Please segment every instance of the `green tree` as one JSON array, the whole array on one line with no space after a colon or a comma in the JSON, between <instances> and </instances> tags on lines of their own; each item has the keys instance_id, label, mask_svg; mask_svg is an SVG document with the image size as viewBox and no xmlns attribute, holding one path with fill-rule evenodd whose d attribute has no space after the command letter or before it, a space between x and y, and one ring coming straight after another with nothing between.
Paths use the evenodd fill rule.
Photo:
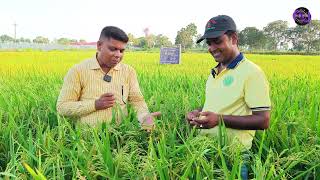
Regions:
<instances>
[{"instance_id":1,"label":"green tree","mask_svg":"<svg viewBox=\"0 0 320 180\"><path fill-rule=\"evenodd\" d=\"M7 35L1 35L0 37L0 41L3 42L14 42L14 38L11 37Z\"/></svg>"},{"instance_id":2,"label":"green tree","mask_svg":"<svg viewBox=\"0 0 320 180\"><path fill-rule=\"evenodd\" d=\"M267 26L263 28L264 34L266 35L268 43L272 45L271 46L273 50L277 50L277 47L282 43L287 43L288 39L287 37L288 27L288 22L286 21L278 20L268 24Z\"/></svg>"},{"instance_id":3,"label":"green tree","mask_svg":"<svg viewBox=\"0 0 320 180\"><path fill-rule=\"evenodd\" d=\"M319 45L318 45L320 41L320 20L312 20L309 24L302 26L300 26L298 25L293 28L289 29L288 33L289 35L289 37L293 45L293 49L296 50L301 51L305 50L305 51L309 52L313 50L319 50Z\"/></svg>"},{"instance_id":4,"label":"green tree","mask_svg":"<svg viewBox=\"0 0 320 180\"><path fill-rule=\"evenodd\" d=\"M312 48L313 47L315 51L320 51L320 39L316 39L318 40L314 40L312 44Z\"/></svg>"},{"instance_id":5,"label":"green tree","mask_svg":"<svg viewBox=\"0 0 320 180\"><path fill-rule=\"evenodd\" d=\"M27 38L26 37L25 42L30 43L31 43L31 40Z\"/></svg>"},{"instance_id":6,"label":"green tree","mask_svg":"<svg viewBox=\"0 0 320 180\"><path fill-rule=\"evenodd\" d=\"M30 39L21 37L22 38L17 39L17 42L27 43L31 43L31 40Z\"/></svg>"},{"instance_id":7,"label":"green tree","mask_svg":"<svg viewBox=\"0 0 320 180\"><path fill-rule=\"evenodd\" d=\"M171 46L172 44L172 43L167 36L165 36L161 34L160 34L156 36L155 39L155 47L159 47L157 48L164 46Z\"/></svg>"},{"instance_id":8,"label":"green tree","mask_svg":"<svg viewBox=\"0 0 320 180\"><path fill-rule=\"evenodd\" d=\"M247 27L239 33L239 45L243 46L247 46L250 50L256 49L255 50L259 49L260 50L265 48L266 38L262 31L261 31L255 27Z\"/></svg>"},{"instance_id":9,"label":"green tree","mask_svg":"<svg viewBox=\"0 0 320 180\"><path fill-rule=\"evenodd\" d=\"M86 40L82 39L79 39L79 42L82 43L86 43Z\"/></svg>"},{"instance_id":10,"label":"green tree","mask_svg":"<svg viewBox=\"0 0 320 180\"><path fill-rule=\"evenodd\" d=\"M156 36L153 34L149 34L149 35L145 37L146 43L146 47L149 48L154 48L155 44Z\"/></svg>"},{"instance_id":11,"label":"green tree","mask_svg":"<svg viewBox=\"0 0 320 180\"><path fill-rule=\"evenodd\" d=\"M199 43L196 43L195 46L196 48L200 48L205 49L208 47L206 41L204 40ZM199 34L195 36L197 37L195 39L197 40L201 38L202 36L203 35Z\"/></svg>"},{"instance_id":12,"label":"green tree","mask_svg":"<svg viewBox=\"0 0 320 180\"><path fill-rule=\"evenodd\" d=\"M183 51L188 48L192 48L194 44L196 38L197 32L197 28L195 24L194 23L190 23L190 24L186 26L187 27L181 29L181 30L177 32L177 35L175 39L175 43L176 45L181 44Z\"/></svg>"},{"instance_id":13,"label":"green tree","mask_svg":"<svg viewBox=\"0 0 320 180\"><path fill-rule=\"evenodd\" d=\"M128 32L128 37L129 39L128 44L131 46L137 45L137 40L134 36L133 34L129 33Z\"/></svg>"},{"instance_id":14,"label":"green tree","mask_svg":"<svg viewBox=\"0 0 320 180\"><path fill-rule=\"evenodd\" d=\"M66 45L70 44L70 40L67 38L59 38L57 41L58 44Z\"/></svg>"},{"instance_id":15,"label":"green tree","mask_svg":"<svg viewBox=\"0 0 320 180\"><path fill-rule=\"evenodd\" d=\"M33 43L48 44L49 43L49 39L45 37L39 36L37 36L34 40L33 38Z\"/></svg>"},{"instance_id":16,"label":"green tree","mask_svg":"<svg viewBox=\"0 0 320 180\"><path fill-rule=\"evenodd\" d=\"M137 46L141 48L147 48L147 42L145 38L146 37L141 37L137 38L135 43L134 46Z\"/></svg>"},{"instance_id":17,"label":"green tree","mask_svg":"<svg viewBox=\"0 0 320 180\"><path fill-rule=\"evenodd\" d=\"M79 41L76 39L70 39L69 42L72 43L77 43Z\"/></svg>"}]
</instances>

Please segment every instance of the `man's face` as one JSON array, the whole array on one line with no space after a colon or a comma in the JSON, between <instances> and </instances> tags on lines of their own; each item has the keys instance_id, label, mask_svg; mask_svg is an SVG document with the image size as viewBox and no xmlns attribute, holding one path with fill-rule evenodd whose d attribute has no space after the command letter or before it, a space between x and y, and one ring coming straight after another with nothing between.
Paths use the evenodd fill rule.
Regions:
<instances>
[{"instance_id":1,"label":"man's face","mask_svg":"<svg viewBox=\"0 0 320 180\"><path fill-rule=\"evenodd\" d=\"M208 46L208 50L210 53L214 58L216 62L222 63L224 64L229 62L232 60L233 60L236 50L237 46L237 38L235 34L233 34L229 37L225 34L224 34L219 37L215 38L210 38L206 39L207 44Z\"/></svg>"},{"instance_id":2,"label":"man's face","mask_svg":"<svg viewBox=\"0 0 320 180\"><path fill-rule=\"evenodd\" d=\"M98 55L98 59L101 64L103 67L112 68L116 66L122 59L126 47L126 43L121 41L116 40L112 38L105 38L103 39L98 41L97 45Z\"/></svg>"}]
</instances>

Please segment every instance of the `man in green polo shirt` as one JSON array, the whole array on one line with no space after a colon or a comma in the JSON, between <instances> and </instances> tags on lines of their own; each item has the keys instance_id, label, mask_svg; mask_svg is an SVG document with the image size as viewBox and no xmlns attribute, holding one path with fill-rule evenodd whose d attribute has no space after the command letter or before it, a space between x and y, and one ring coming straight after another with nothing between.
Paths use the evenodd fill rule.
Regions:
<instances>
[{"instance_id":1,"label":"man in green polo shirt","mask_svg":"<svg viewBox=\"0 0 320 180\"><path fill-rule=\"evenodd\" d=\"M226 127L226 135L230 143L236 143L242 146L244 151L250 149L252 145L252 141L256 130L268 129L269 124L271 104L269 96L269 84L263 72L259 67L249 60L239 51L238 44L238 35L236 31L236 25L231 17L224 15L220 15L210 19L206 25L204 35L196 42L198 43L205 39L208 46L208 50L218 64L217 66L212 69L206 84L206 100L203 108L187 113L186 118L191 125L196 126L201 129L201 133L218 136L218 127L219 121L223 121Z\"/></svg>"}]
</instances>

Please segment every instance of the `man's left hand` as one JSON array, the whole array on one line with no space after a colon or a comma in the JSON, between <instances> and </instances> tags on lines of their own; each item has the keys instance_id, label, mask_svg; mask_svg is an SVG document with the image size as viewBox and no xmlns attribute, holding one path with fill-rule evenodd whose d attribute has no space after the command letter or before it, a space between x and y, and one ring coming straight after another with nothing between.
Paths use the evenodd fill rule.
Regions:
<instances>
[{"instance_id":1,"label":"man's left hand","mask_svg":"<svg viewBox=\"0 0 320 180\"><path fill-rule=\"evenodd\" d=\"M189 124L194 124L198 126L200 128L205 129L209 129L214 127L218 125L219 121L219 115L213 112L205 111L207 112L200 112L200 116L195 118L192 120L193 122Z\"/></svg>"}]
</instances>

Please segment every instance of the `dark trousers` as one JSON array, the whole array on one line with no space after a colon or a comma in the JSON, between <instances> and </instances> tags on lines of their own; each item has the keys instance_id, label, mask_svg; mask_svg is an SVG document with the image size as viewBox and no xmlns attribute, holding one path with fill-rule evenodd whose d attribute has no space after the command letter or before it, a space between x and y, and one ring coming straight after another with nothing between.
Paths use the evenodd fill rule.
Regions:
<instances>
[{"instance_id":1,"label":"dark trousers","mask_svg":"<svg viewBox=\"0 0 320 180\"><path fill-rule=\"evenodd\" d=\"M241 178L243 180L248 180L248 171L249 171L248 169L250 157L248 153L249 152L242 152L242 158L243 162L240 168L241 168L240 172Z\"/></svg>"}]
</instances>

